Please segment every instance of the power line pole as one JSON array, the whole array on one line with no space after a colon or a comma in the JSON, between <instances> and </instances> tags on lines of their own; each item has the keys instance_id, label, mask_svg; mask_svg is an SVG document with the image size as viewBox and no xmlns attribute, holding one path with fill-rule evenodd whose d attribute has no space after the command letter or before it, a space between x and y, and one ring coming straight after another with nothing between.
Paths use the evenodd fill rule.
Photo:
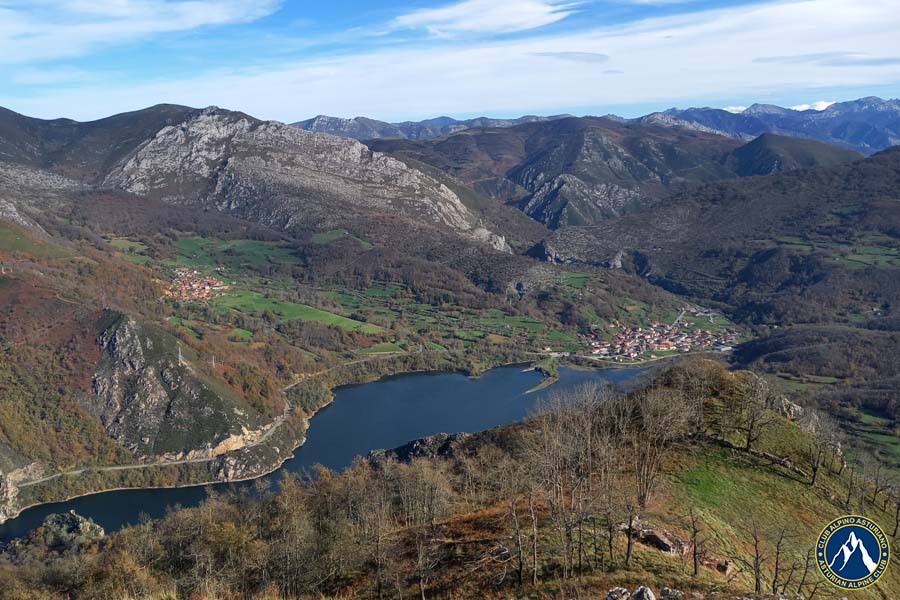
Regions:
<instances>
[{"instance_id":1,"label":"power line pole","mask_svg":"<svg viewBox=\"0 0 900 600\"><path fill-rule=\"evenodd\" d=\"M184 363L183 360L182 352L181 348L180 343L177 344L178 352L178 365L182 367Z\"/></svg>"}]
</instances>

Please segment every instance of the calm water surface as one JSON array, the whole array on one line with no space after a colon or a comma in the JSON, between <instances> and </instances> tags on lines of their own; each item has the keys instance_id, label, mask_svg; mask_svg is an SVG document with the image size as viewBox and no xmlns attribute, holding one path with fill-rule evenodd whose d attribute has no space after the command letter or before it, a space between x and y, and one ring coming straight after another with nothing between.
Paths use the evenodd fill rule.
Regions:
<instances>
[{"instance_id":1,"label":"calm water surface","mask_svg":"<svg viewBox=\"0 0 900 600\"><path fill-rule=\"evenodd\" d=\"M525 393L541 382L542 375L513 366L494 369L475 380L456 373L427 373L392 376L373 383L341 387L335 390L335 401L315 415L311 421L307 440L282 467L267 478L276 481L283 471L303 472L317 463L338 471L350 465L356 456L366 454L375 449L397 447L411 440L437 433L475 432L521 420L550 392L569 388L591 381L626 382L641 370L591 370L559 369L560 381L538 392ZM172 489L139 489L104 492L60 503L41 505L24 511L19 517L0 526L0 542L20 536L39 525L47 515L72 510L95 521L109 532L139 521L143 513L153 518L162 517L171 506L187 507L197 505L205 498L208 487L221 490L235 489L252 483L233 483Z\"/></svg>"}]
</instances>

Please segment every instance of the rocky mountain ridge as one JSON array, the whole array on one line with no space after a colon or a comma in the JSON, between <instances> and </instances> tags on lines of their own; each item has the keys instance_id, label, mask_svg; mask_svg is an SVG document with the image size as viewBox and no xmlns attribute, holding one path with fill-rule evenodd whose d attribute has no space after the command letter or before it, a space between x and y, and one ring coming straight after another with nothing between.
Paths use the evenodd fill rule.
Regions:
<instances>
[{"instance_id":1,"label":"rocky mountain ridge","mask_svg":"<svg viewBox=\"0 0 900 600\"><path fill-rule=\"evenodd\" d=\"M634 122L672 127L691 127L744 140L752 139L764 133L773 133L785 136L811 139L868 154L879 151L900 143L900 99L883 99L873 96L852 101L835 103L822 110L794 110L773 105L755 104L738 113L714 108L703 108L671 109L637 118Z\"/></svg>"},{"instance_id":2,"label":"rocky mountain ridge","mask_svg":"<svg viewBox=\"0 0 900 600\"><path fill-rule=\"evenodd\" d=\"M100 189L116 189L174 204L199 206L225 211L240 217L280 228L332 228L382 215L399 216L415 228L437 228L508 252L505 240L489 230L478 216L447 185L393 158L376 153L353 140L303 130L212 107L202 110L163 105L94 122L41 121L6 111L0 114L0 159L18 167L59 176Z\"/></svg>"},{"instance_id":3,"label":"rocky mountain ridge","mask_svg":"<svg viewBox=\"0 0 900 600\"><path fill-rule=\"evenodd\" d=\"M479 127L510 127L525 123L547 121L568 117L572 115L535 116L529 115L513 119L506 119L483 117L465 120L459 120L448 117L441 117L415 122L411 121L391 123L363 117L345 118L320 115L313 118L291 124L291 125L304 130L331 134L361 140L381 138L392 138L416 140L430 139L448 135L467 129Z\"/></svg>"}]
</instances>

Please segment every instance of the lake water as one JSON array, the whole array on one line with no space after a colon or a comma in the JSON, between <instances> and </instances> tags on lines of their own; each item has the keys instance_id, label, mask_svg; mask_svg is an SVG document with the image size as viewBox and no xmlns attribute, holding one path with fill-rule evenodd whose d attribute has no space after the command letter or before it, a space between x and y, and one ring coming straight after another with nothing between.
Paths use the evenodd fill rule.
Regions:
<instances>
[{"instance_id":1,"label":"lake water","mask_svg":"<svg viewBox=\"0 0 900 600\"><path fill-rule=\"evenodd\" d=\"M494 368L477 379L454 373L421 373L393 376L371 383L336 388L334 402L318 412L311 420L306 443L295 451L294 456L268 478L276 481L282 471L303 472L317 463L337 471L349 466L355 457L376 449L397 447L411 440L439 433L474 432L518 421L527 416L546 394L593 381L626 382L641 370L581 370L559 368L559 382L538 392L525 393L542 382L542 375L533 371L523 371L521 366ZM0 526L0 541L9 541L40 525L49 514L72 510L95 521L109 532L139 521L142 513L154 518L162 517L169 508L195 506L205 498L207 488L226 489L253 484L247 482L171 489L142 489L109 491L58 503L36 506Z\"/></svg>"}]
</instances>

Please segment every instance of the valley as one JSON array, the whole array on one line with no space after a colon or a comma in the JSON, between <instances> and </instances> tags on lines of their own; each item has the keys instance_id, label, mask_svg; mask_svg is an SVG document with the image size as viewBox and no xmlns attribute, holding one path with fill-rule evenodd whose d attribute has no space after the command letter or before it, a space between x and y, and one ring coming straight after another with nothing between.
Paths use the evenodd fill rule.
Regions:
<instances>
[{"instance_id":1,"label":"valley","mask_svg":"<svg viewBox=\"0 0 900 600\"><path fill-rule=\"evenodd\" d=\"M751 140L680 125L569 116L467 126L436 134L360 141L309 131L223 109L162 105L89 123L47 121L0 114L0 386L0 515L5 539L26 535L52 513L71 507L121 540L134 536L143 510L158 524L196 514L226 495L257 509L283 492L263 488L317 472L301 484L314 504L321 485L353 477L368 452L373 465L397 449L398 469L452 470L435 481L453 497L445 526L494 535L478 514L513 514L524 519L527 493L542 494L529 510L534 538L556 536L553 497L537 491L496 492L472 492L495 451L509 459L547 420L570 414L558 405L535 417L541 403L579 394L580 383L629 380L625 390L609 391L626 412L578 440L599 436L622 453L607 469L624 486L637 485L630 450L665 430L665 498L678 498L679 510L705 505L705 518L723 528L740 495L777 484L803 519L814 520L813 498L851 509L854 491L885 520L895 498L884 483L897 467L898 307L897 149L868 155L771 132ZM617 573L594 564L602 557L619 565L616 529L631 507L592 496L580 524L594 527L592 568L548 548L544 574ZM702 588L732 584L717 562L747 554L737 532L716 538ZM465 467L442 453L458 439L427 436L491 429L466 448ZM642 504L640 514L686 536L683 519L658 505ZM370 568L360 562L346 580L326 579L329 593L366 583ZM646 570L675 574L674 564L643 547ZM663 395L687 422L642 405ZM446 587L460 566L448 559L442 568ZM402 540L412 530L392 520L391 531ZM338 460L329 448L339 439L347 443ZM443 553L450 538L428 538ZM730 495L725 506L704 499Z\"/></svg>"}]
</instances>

